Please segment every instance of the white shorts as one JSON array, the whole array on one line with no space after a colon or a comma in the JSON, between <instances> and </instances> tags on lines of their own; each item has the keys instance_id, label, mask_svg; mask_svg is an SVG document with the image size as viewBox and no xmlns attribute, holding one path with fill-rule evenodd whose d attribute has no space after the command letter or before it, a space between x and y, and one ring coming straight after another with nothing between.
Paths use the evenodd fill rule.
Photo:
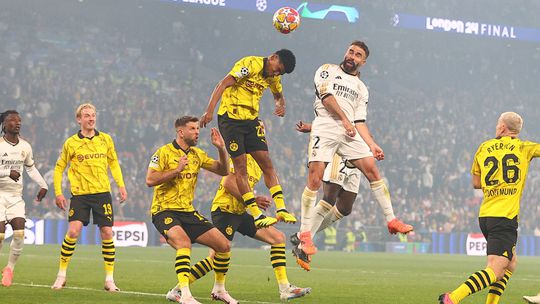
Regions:
<instances>
[{"instance_id":1,"label":"white shorts","mask_svg":"<svg viewBox=\"0 0 540 304\"><path fill-rule=\"evenodd\" d=\"M356 168L351 168L346 165L346 161L337 155L335 155L331 163L328 164L324 172L323 179L324 182L329 182L341 186L345 191L354 193L358 194L360 185L360 179L362 174L360 170Z\"/></svg>"},{"instance_id":2,"label":"white shorts","mask_svg":"<svg viewBox=\"0 0 540 304\"><path fill-rule=\"evenodd\" d=\"M25 218L25 203L22 197L10 196L0 196L0 222L7 221L8 223L11 219L19 217Z\"/></svg>"},{"instance_id":3,"label":"white shorts","mask_svg":"<svg viewBox=\"0 0 540 304\"><path fill-rule=\"evenodd\" d=\"M342 135L338 135L334 137L328 137L315 135L311 135L308 149L309 155L309 162L316 161L321 161L329 164L332 160L335 153L345 159L351 160L360 159L374 156L367 145L357 133L353 139L344 134Z\"/></svg>"}]
</instances>

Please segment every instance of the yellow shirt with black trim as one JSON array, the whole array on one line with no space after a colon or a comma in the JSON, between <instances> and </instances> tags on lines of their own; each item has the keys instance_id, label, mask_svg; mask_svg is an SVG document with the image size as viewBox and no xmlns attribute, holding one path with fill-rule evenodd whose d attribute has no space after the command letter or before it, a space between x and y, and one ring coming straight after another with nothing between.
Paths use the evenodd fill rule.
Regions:
<instances>
[{"instance_id":1,"label":"yellow shirt with black trim","mask_svg":"<svg viewBox=\"0 0 540 304\"><path fill-rule=\"evenodd\" d=\"M238 200L231 194L225 189L224 184L225 176L221 180L220 184L213 201L211 211L215 211L219 208L223 212L231 213L240 215L246 212L246 206L243 202ZM250 154L247 154L246 160L247 164L248 182L250 189L253 189L260 179L262 175L262 171L257 163ZM234 174L234 169L232 165L232 160L230 160L230 172Z\"/></svg>"},{"instance_id":2,"label":"yellow shirt with black trim","mask_svg":"<svg viewBox=\"0 0 540 304\"><path fill-rule=\"evenodd\" d=\"M164 210L171 210L185 212L191 212L195 210L192 204L194 197L195 189L200 168L208 169L211 168L215 160L209 157L206 152L196 147L192 147L185 151L178 144L175 139L174 141L159 148L152 156L149 166L150 169L160 172L169 171L178 167L179 160L182 156L187 155L188 163L180 173L175 178L154 187L153 198L151 208L151 214L154 215Z\"/></svg>"},{"instance_id":3,"label":"yellow shirt with black trim","mask_svg":"<svg viewBox=\"0 0 540 304\"><path fill-rule=\"evenodd\" d=\"M66 140L63 146L61 154L56 163L54 171L54 181L55 195L62 195L62 176L65 169L69 163L68 176L72 195L83 195L110 192L111 190L107 168L110 168L113 177L119 187L125 187L121 169L118 160L113 141L110 135L96 130L93 137L84 137L80 131Z\"/></svg>"},{"instance_id":4,"label":"yellow shirt with black trim","mask_svg":"<svg viewBox=\"0 0 540 304\"><path fill-rule=\"evenodd\" d=\"M249 56L243 58L236 62L229 74L236 79L236 83L230 87L226 88L221 98L221 103L218 110L218 115L222 115L227 114L229 118L237 120L253 120L257 118L259 114L259 103L265 89L269 87L272 93L282 93L281 76L264 77L263 73L265 64L267 59L263 57L253 56Z\"/></svg>"},{"instance_id":5,"label":"yellow shirt with black trim","mask_svg":"<svg viewBox=\"0 0 540 304\"><path fill-rule=\"evenodd\" d=\"M505 217L511 220L519 214L521 194L525 184L530 162L534 158L540 156L540 144L528 141L522 141L518 138L506 137L497 138L486 141L480 145L475 155L471 171L472 175L479 175L484 196L479 213L479 217Z\"/></svg>"}]
</instances>

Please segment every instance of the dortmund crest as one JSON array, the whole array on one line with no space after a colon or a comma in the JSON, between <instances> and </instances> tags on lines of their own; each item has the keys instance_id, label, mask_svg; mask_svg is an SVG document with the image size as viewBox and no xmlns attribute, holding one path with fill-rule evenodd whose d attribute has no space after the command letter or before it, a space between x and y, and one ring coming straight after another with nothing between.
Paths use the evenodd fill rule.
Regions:
<instances>
[{"instance_id":1,"label":"dortmund crest","mask_svg":"<svg viewBox=\"0 0 540 304\"><path fill-rule=\"evenodd\" d=\"M226 229L225 230L225 231L227 235L231 235L233 234L233 230L231 226L229 224Z\"/></svg>"},{"instance_id":2,"label":"dortmund crest","mask_svg":"<svg viewBox=\"0 0 540 304\"><path fill-rule=\"evenodd\" d=\"M167 225L171 223L172 223L173 219L172 221L172 218L168 217L164 219L164 223Z\"/></svg>"}]
</instances>

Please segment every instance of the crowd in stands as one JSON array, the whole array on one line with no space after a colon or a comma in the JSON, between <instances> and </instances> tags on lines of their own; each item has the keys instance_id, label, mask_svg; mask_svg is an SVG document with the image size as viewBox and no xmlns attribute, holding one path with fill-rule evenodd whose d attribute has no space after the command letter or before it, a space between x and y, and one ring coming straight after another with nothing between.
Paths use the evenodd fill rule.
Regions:
<instances>
[{"instance_id":1,"label":"crowd in stands","mask_svg":"<svg viewBox=\"0 0 540 304\"><path fill-rule=\"evenodd\" d=\"M91 101L98 109L97 128L113 136L130 199L123 205L115 204L116 220L148 220L152 191L144 182L150 156L160 146L174 139L174 119L185 114L200 116L215 85L238 58L245 56L240 47L231 47L235 53L220 54L230 48L219 50L210 43L225 40L226 34L216 30L199 42L192 42L203 37L180 21L171 22L173 29L162 53L149 54L149 47L143 38L108 24L91 24L84 20L69 20L60 25L45 21L46 16L30 15L22 21L10 11L0 12L0 90L1 110L16 109L23 118L22 136L33 145L35 161L50 186L50 192L41 204L32 203L38 187L27 178L25 190L28 217L66 218L55 205L52 178L55 163L65 139L78 132L74 111L80 103ZM378 144L384 149L386 158L378 164L388 184L397 216L414 225L417 233L413 240L429 239L429 232L478 231L477 214L483 193L472 190L470 172L473 157L479 143L494 136L496 120L501 112L511 110L522 114L525 120L523 138L540 142L540 126L533 119L540 116L539 95L528 90L526 78L538 78L539 58L535 59L536 68L512 82L493 61L497 56L480 59L472 55L466 58L445 58L451 51L434 53L422 48L412 49L413 41L389 44L392 48L378 50L362 70L362 77L370 88L368 124ZM273 108L270 94L263 96L260 115L265 123L271 154L283 187L288 208L299 217L301 193L305 185L308 136L294 131L295 123L300 120L309 121L313 118L312 103L314 99L312 73L323 62L301 49L293 49L302 65L290 76L284 76L287 113L283 119L272 115ZM371 227L372 231L385 231L384 219L364 179L353 212L340 226L350 228ZM528 183L522 199L521 230L527 234L539 229L540 165L531 166ZM209 215L210 204L220 179L216 176L203 171L199 176L194 205L204 214ZM430 71L444 72L454 65L467 72L466 76L454 75L433 79ZM199 146L215 156L215 149L210 143L207 129L201 131ZM332 45L338 51L337 64L346 45ZM257 188L259 194L269 195L262 182ZM365 33L375 43L377 33ZM517 62L515 70L505 71L518 76ZM173 58L171 50L178 50L178 56ZM68 194L69 188L66 182L63 191ZM382 240L389 237L380 233ZM257 35L261 29L252 29Z\"/></svg>"}]
</instances>

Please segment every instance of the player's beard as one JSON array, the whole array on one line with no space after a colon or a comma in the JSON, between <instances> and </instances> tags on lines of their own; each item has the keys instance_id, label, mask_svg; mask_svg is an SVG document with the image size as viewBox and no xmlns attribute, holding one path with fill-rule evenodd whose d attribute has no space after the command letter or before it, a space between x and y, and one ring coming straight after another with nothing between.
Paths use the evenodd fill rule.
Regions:
<instances>
[{"instance_id":1,"label":"player's beard","mask_svg":"<svg viewBox=\"0 0 540 304\"><path fill-rule=\"evenodd\" d=\"M188 146L192 147L197 145L198 141L198 139L194 138L185 138L184 140L187 145L188 143Z\"/></svg>"},{"instance_id":2,"label":"player's beard","mask_svg":"<svg viewBox=\"0 0 540 304\"><path fill-rule=\"evenodd\" d=\"M344 71L350 74L356 74L356 72L358 68L358 64L356 64L355 65L354 60L343 60L341 64L342 67ZM352 65L350 65L346 63L350 63Z\"/></svg>"}]
</instances>

